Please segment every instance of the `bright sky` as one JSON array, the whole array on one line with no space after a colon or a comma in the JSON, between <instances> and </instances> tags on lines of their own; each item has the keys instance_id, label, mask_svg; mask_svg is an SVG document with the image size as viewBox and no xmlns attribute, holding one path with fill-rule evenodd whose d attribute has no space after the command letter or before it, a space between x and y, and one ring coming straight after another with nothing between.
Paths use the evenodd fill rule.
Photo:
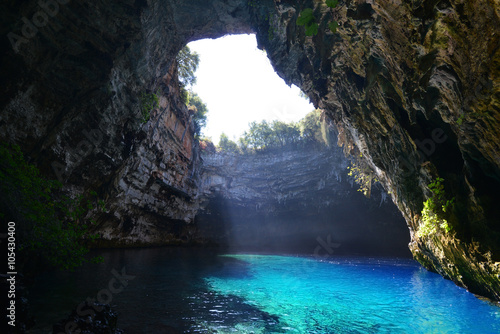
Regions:
<instances>
[{"instance_id":1,"label":"bright sky","mask_svg":"<svg viewBox=\"0 0 500 334\"><path fill-rule=\"evenodd\" d=\"M222 132L226 133L230 139L236 140L248 128L248 124L253 121L271 120L278 120L286 122L297 121L314 109L313 105L299 95L300 91L296 86L288 87L284 82L274 71L264 51L258 49L255 35L233 35L213 40L208 39L193 42L188 45L192 51L196 51L200 56L200 63L196 74L198 83L192 88L207 105L209 111L206 128L202 130L202 134L211 138L216 145L219 141L219 137Z\"/></svg>"}]
</instances>

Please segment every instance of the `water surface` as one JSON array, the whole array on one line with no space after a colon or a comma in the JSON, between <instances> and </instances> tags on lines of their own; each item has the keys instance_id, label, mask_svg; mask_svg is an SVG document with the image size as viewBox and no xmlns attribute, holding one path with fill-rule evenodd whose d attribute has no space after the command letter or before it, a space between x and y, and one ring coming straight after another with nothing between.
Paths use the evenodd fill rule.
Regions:
<instances>
[{"instance_id":1,"label":"water surface","mask_svg":"<svg viewBox=\"0 0 500 334\"><path fill-rule=\"evenodd\" d=\"M90 264L72 273L55 272L42 275L31 290L30 302L38 323L31 333L49 333L52 323L67 316L68 311L85 299L109 296L105 292L113 276L112 270L125 271L127 275L134 276L121 291L111 295L111 304L115 304L119 314L119 326L127 333L437 333L500 333L500 308L478 298L436 274L428 272L412 260L402 259L354 257L330 257L321 261L312 257L240 254L236 255L219 255L212 251L203 249L154 248L148 249L114 250L104 252L105 263L101 264Z\"/></svg>"}]
</instances>

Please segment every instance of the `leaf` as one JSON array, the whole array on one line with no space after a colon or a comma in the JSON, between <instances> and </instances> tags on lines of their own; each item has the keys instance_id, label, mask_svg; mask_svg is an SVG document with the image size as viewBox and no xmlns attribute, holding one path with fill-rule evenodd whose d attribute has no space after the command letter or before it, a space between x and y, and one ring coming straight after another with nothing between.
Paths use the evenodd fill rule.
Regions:
<instances>
[{"instance_id":1,"label":"leaf","mask_svg":"<svg viewBox=\"0 0 500 334\"><path fill-rule=\"evenodd\" d=\"M311 23L315 21L315 17L314 16L313 11L311 8L307 8L302 11L297 19L296 23L301 26L303 25L307 26L311 24Z\"/></svg>"},{"instance_id":2,"label":"leaf","mask_svg":"<svg viewBox=\"0 0 500 334\"><path fill-rule=\"evenodd\" d=\"M333 21L328 24L329 29L334 33L337 31L338 26L339 26L337 21Z\"/></svg>"},{"instance_id":3,"label":"leaf","mask_svg":"<svg viewBox=\"0 0 500 334\"><path fill-rule=\"evenodd\" d=\"M332 8L336 8L338 4L338 0L326 0L326 3L328 7Z\"/></svg>"},{"instance_id":4,"label":"leaf","mask_svg":"<svg viewBox=\"0 0 500 334\"><path fill-rule=\"evenodd\" d=\"M318 32L318 27L319 27L317 23L312 23L312 24L306 27L306 31L305 32L306 36L312 36L317 34Z\"/></svg>"}]
</instances>

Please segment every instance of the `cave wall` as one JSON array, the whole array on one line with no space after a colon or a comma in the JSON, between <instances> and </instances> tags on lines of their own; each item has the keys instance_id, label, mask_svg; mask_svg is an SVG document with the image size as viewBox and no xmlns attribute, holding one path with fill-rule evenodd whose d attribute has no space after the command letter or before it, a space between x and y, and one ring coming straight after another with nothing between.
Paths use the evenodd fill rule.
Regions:
<instances>
[{"instance_id":1,"label":"cave wall","mask_svg":"<svg viewBox=\"0 0 500 334\"><path fill-rule=\"evenodd\" d=\"M409 256L408 244L410 240L407 226L399 211L381 187L374 185L369 198L365 197L348 174L349 163L340 148L335 145L329 148L316 144L309 144L304 146L283 148L254 154L216 153L203 152L201 173L202 183L200 190L205 198L195 220L199 235L205 243L214 244L234 252L245 251L290 253L295 254L300 253L312 256L327 257L333 255L349 255L358 254L386 256Z\"/></svg>"},{"instance_id":2,"label":"cave wall","mask_svg":"<svg viewBox=\"0 0 500 334\"><path fill-rule=\"evenodd\" d=\"M214 38L229 33L256 33L260 47L265 49L276 71L286 82L298 85L339 126L339 140L347 151L360 150L408 222L412 240L411 249L415 257L428 268L479 294L500 300L500 228L498 190L500 185L499 108L499 3L495 0L340 1L335 11L328 8L320 1L261 0L164 1L48 1L45 10L34 0L20 2L4 1L0 4L2 60L1 65L0 123L2 140L19 144L28 157L49 177L62 179L68 192L74 194L96 189L105 200L109 212L97 218L105 240L129 244L154 244L168 240L179 243L188 242L193 232L193 217L199 206L199 160L195 142L191 141L192 127L188 113L179 97L174 57L187 42L206 37ZM432 195L427 185L438 176L444 178L446 195L455 197L456 203L449 220L453 230L421 238L417 236L423 202ZM142 92L158 92L161 104L146 124L141 123L139 97ZM310 38L295 23L300 11L307 7L314 8L320 31ZM333 18L340 23L336 33L329 32L327 25ZM176 123L187 129L188 136L178 136Z\"/></svg>"},{"instance_id":3,"label":"cave wall","mask_svg":"<svg viewBox=\"0 0 500 334\"><path fill-rule=\"evenodd\" d=\"M22 150L49 178L61 180L70 196L96 191L106 203L106 213L95 214L101 239L98 246L172 244L191 243L194 234L193 220L199 205L197 198L199 159L191 116L181 98L175 59L178 52L189 40L250 31L248 20L241 14L243 2L218 2L192 1L188 2L104 1L85 2L48 1L49 6L41 6L35 1L16 2L6 1L1 3L2 29L2 86L0 124L2 141L20 145ZM141 95L153 93L159 97L159 107L152 111L149 121L144 123L141 108Z\"/></svg>"}]
</instances>

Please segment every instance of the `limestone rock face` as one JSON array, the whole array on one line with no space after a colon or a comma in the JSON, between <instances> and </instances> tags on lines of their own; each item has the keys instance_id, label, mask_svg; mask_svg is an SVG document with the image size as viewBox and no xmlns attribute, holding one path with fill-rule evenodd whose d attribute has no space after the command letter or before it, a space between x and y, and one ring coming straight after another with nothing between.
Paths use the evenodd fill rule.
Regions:
<instances>
[{"instance_id":1,"label":"limestone rock face","mask_svg":"<svg viewBox=\"0 0 500 334\"><path fill-rule=\"evenodd\" d=\"M339 147L326 148L309 145L303 147L241 155L232 153L202 154L203 164L201 171L202 184L201 193L207 198L196 217L196 224L202 239L228 248L232 251L260 251L294 253L304 253L310 256L326 257L341 254L358 254L408 256L409 233L404 220L386 193L375 185L369 199L357 191L358 187L347 174L348 163Z\"/></svg>"},{"instance_id":2,"label":"limestone rock face","mask_svg":"<svg viewBox=\"0 0 500 334\"><path fill-rule=\"evenodd\" d=\"M422 264L476 293L500 300L500 208L498 204L500 183L499 40L500 36L499 3L495 0L416 0L403 2L362 0L340 1L336 9L327 8L323 1L262 0L122 1L47 1L43 9L38 1L3 1L0 5L2 40L0 119L0 140L16 143L49 177L62 179L70 194L96 190L106 202L108 213L97 217L105 240L129 244L179 243L189 241L194 232L193 220L199 206L200 165L189 114L180 99L174 57L187 42L206 37L214 38L229 33L256 33L261 47L265 49L277 73L287 82L300 86L318 107L323 108L339 129L339 139L346 151L358 150L372 167L407 221L412 239L411 251ZM455 199L455 205L446 218L452 229L448 234L440 229L432 235L418 237L423 203L432 195L427 184L439 177L444 179L445 197ZM305 36L304 27L295 25L298 15L304 8L313 8L319 32L314 36ZM149 120L143 125L140 104L141 93L156 93L160 98L160 107L154 110ZM340 23L336 33L331 32L327 25L334 20Z\"/></svg>"}]
</instances>

